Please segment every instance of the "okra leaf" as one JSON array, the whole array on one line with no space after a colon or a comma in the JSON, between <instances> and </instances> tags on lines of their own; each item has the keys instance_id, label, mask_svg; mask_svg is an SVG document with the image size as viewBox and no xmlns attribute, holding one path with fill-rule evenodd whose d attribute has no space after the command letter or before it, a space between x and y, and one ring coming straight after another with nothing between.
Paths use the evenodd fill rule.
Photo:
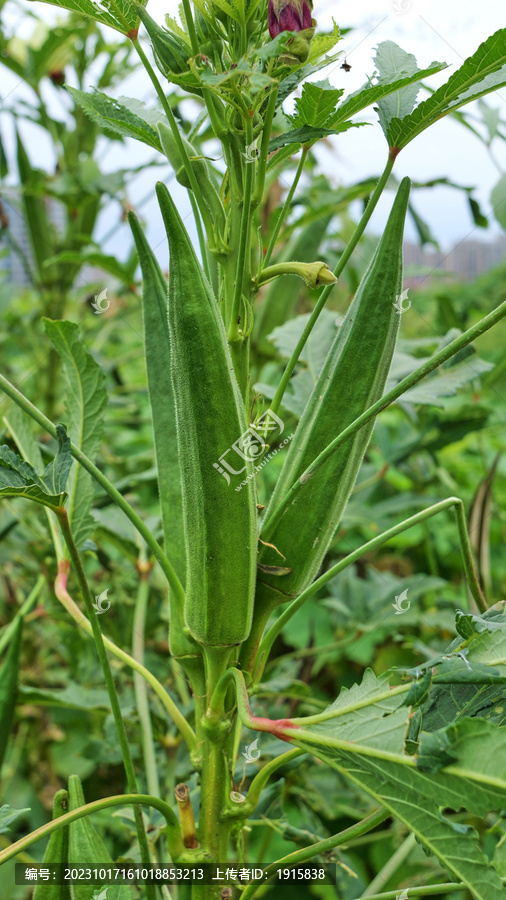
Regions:
<instances>
[{"instance_id":1,"label":"okra leaf","mask_svg":"<svg viewBox=\"0 0 506 900\"><path fill-rule=\"evenodd\" d=\"M10 449L7 445L0 446L0 497L24 497L54 510L64 505L68 495L64 492L72 460L70 452L70 442L63 425L57 426L58 446L54 460L48 465L43 474L39 476L33 467Z\"/></svg>"},{"instance_id":2,"label":"okra leaf","mask_svg":"<svg viewBox=\"0 0 506 900\"><path fill-rule=\"evenodd\" d=\"M360 122L356 123L349 122L345 122L330 129L326 128L319 128L308 125L286 132L276 136L269 141L269 153L279 149L289 144L312 144L321 138L340 133L348 130L353 127L359 127L367 123Z\"/></svg>"},{"instance_id":3,"label":"okra leaf","mask_svg":"<svg viewBox=\"0 0 506 900\"><path fill-rule=\"evenodd\" d=\"M30 811L30 808L25 808L17 810L14 809L7 804L3 804L0 808L0 834L7 833L12 825L22 816L26 813Z\"/></svg>"},{"instance_id":4,"label":"okra leaf","mask_svg":"<svg viewBox=\"0 0 506 900\"><path fill-rule=\"evenodd\" d=\"M125 35L135 28L138 22L138 17L132 4L127 0L114 0L114 4L104 0L103 4L93 2L93 0L43 0L46 2L61 9L66 9L92 19L102 24L107 25Z\"/></svg>"},{"instance_id":5,"label":"okra leaf","mask_svg":"<svg viewBox=\"0 0 506 900\"><path fill-rule=\"evenodd\" d=\"M301 727L290 735L292 743L313 754L361 787L412 831L430 854L435 854L452 876L467 885L475 898L490 900L501 891L501 884L480 847L477 834L471 827L457 826L440 812L441 806L458 811L463 807L480 817L495 809L501 809L506 799L506 732L489 723L465 724L440 737L437 745L427 736L427 752L421 769L416 758L405 753L404 741L409 713L407 707L402 707L402 693L396 696L389 688L385 678L378 679L370 672L361 684L342 694L319 718L321 722L304 725L302 720L298 720ZM494 748L493 765L483 756L484 737ZM452 765L452 772L445 771L445 761L435 752L442 744ZM430 762L431 772L424 771L424 765Z\"/></svg>"},{"instance_id":6,"label":"okra leaf","mask_svg":"<svg viewBox=\"0 0 506 900\"><path fill-rule=\"evenodd\" d=\"M64 392L69 435L73 443L90 458L94 459L99 449L103 430L103 418L107 402L104 374L98 364L82 345L78 337L79 327L73 323L65 321L55 321L43 318L44 328L60 357L63 369ZM95 519L89 514L94 494L92 477L82 466L75 466L70 479L68 513L76 545L80 548L93 529Z\"/></svg>"},{"instance_id":7,"label":"okra leaf","mask_svg":"<svg viewBox=\"0 0 506 900\"><path fill-rule=\"evenodd\" d=\"M422 383L410 389L403 394L401 399L401 403L412 403L424 405L432 405L444 408L444 398L456 395L459 389L494 368L493 364L474 356L471 361L466 360L453 366L441 368L436 375L428 378ZM388 383L386 390L389 390Z\"/></svg>"},{"instance_id":8,"label":"okra leaf","mask_svg":"<svg viewBox=\"0 0 506 900\"><path fill-rule=\"evenodd\" d=\"M385 134L390 148L399 151L418 135L439 119L469 103L505 85L506 81L506 29L501 29L487 39L463 64L450 78L447 83L438 88L430 97L418 105L409 115L393 117L389 122Z\"/></svg>"},{"instance_id":9,"label":"okra leaf","mask_svg":"<svg viewBox=\"0 0 506 900\"><path fill-rule=\"evenodd\" d=\"M341 32L339 27L333 19L333 28L331 32L323 33L317 32L310 42L310 50L307 62L311 64L320 59L322 55L333 49L336 45L344 36Z\"/></svg>"},{"instance_id":10,"label":"okra leaf","mask_svg":"<svg viewBox=\"0 0 506 900\"><path fill-rule=\"evenodd\" d=\"M17 623L11 639L5 659L0 669L0 769L1 769L14 719L16 703L20 647L23 621L21 617Z\"/></svg>"},{"instance_id":11,"label":"okra leaf","mask_svg":"<svg viewBox=\"0 0 506 900\"><path fill-rule=\"evenodd\" d=\"M161 152L161 146L156 128L146 119L118 100L113 99L95 89L93 93L88 93L71 87L67 85L66 88L90 119L101 127L120 135L136 139Z\"/></svg>"},{"instance_id":12,"label":"okra leaf","mask_svg":"<svg viewBox=\"0 0 506 900\"><path fill-rule=\"evenodd\" d=\"M389 103L384 107L386 116L388 110L401 109L408 110L408 98L415 99L423 79L445 69L448 65L443 62L433 62L425 69L418 69L415 58L401 49L393 41L386 41L378 46L375 62L380 74L373 75L358 91L351 94L338 106L334 123L345 121L360 111L377 102ZM388 97L388 101L383 100Z\"/></svg>"},{"instance_id":13,"label":"okra leaf","mask_svg":"<svg viewBox=\"0 0 506 900\"><path fill-rule=\"evenodd\" d=\"M323 128L332 117L339 99L344 94L344 89L334 89L327 80L322 82L308 83L304 84L301 97L296 100L296 112L292 115L287 115L287 119L296 127L302 127L306 125Z\"/></svg>"},{"instance_id":14,"label":"okra leaf","mask_svg":"<svg viewBox=\"0 0 506 900\"><path fill-rule=\"evenodd\" d=\"M389 124L394 117L402 119L413 111L417 96L421 86L419 80L398 90L379 100L378 105L378 114L383 131L386 133ZM403 71L409 75L416 75L420 72L418 68L415 56L403 50L392 41L386 41L378 46L375 61L380 77L388 78ZM440 64L432 63L436 67Z\"/></svg>"},{"instance_id":15,"label":"okra leaf","mask_svg":"<svg viewBox=\"0 0 506 900\"><path fill-rule=\"evenodd\" d=\"M503 174L493 189L490 198L493 209L494 215L499 224L506 230L506 174Z\"/></svg>"}]
</instances>

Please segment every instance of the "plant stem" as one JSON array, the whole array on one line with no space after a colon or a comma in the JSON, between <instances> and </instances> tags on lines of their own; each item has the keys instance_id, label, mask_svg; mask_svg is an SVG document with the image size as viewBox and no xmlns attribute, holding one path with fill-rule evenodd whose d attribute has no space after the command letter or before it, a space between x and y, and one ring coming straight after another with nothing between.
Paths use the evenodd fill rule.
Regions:
<instances>
[{"instance_id":1,"label":"plant stem","mask_svg":"<svg viewBox=\"0 0 506 900\"><path fill-rule=\"evenodd\" d=\"M145 805L157 809L164 817L166 821L166 832L170 851L173 858L177 860L184 852L184 848L177 816L171 807L163 800L149 795L134 793L129 793L100 799L65 814L40 827L17 841L4 850L0 852L0 865L19 854L23 850L45 837L49 836L59 828L68 825L72 822L100 810L113 807L129 805Z\"/></svg>"},{"instance_id":2,"label":"plant stem","mask_svg":"<svg viewBox=\"0 0 506 900\"><path fill-rule=\"evenodd\" d=\"M373 404L330 443L308 467L287 493L273 514L263 526L261 535L264 540L268 540L284 511L303 485L307 483L316 470L341 446L362 428L367 422L389 406L404 393L445 362L492 327L506 315L506 300L496 308L496 309L458 337L428 360L412 373L400 381L394 388Z\"/></svg>"},{"instance_id":3,"label":"plant stem","mask_svg":"<svg viewBox=\"0 0 506 900\"><path fill-rule=\"evenodd\" d=\"M326 303L332 289L332 284L323 290L312 312L286 367L270 407L272 411L277 412L296 364L318 318ZM363 214L334 271L337 280L342 273L361 237L382 194L392 170L394 162L390 157Z\"/></svg>"},{"instance_id":4,"label":"plant stem","mask_svg":"<svg viewBox=\"0 0 506 900\"><path fill-rule=\"evenodd\" d=\"M40 574L34 586L26 599L19 608L11 621L6 626L0 638L0 655L8 643L19 619L28 613L35 603L46 580L44 575Z\"/></svg>"},{"instance_id":5,"label":"plant stem","mask_svg":"<svg viewBox=\"0 0 506 900\"><path fill-rule=\"evenodd\" d=\"M275 114L278 89L277 83L269 97L267 108L262 128L262 137L260 145L259 152L255 190L252 199L252 210L255 210L262 201L264 191L269 144L270 140L273 120Z\"/></svg>"},{"instance_id":6,"label":"plant stem","mask_svg":"<svg viewBox=\"0 0 506 900\"><path fill-rule=\"evenodd\" d=\"M259 801L261 793L273 773L283 766L299 756L304 755L305 751L298 749L292 749L268 762L252 780L247 795L247 800L244 805L247 809L248 816L254 811Z\"/></svg>"},{"instance_id":7,"label":"plant stem","mask_svg":"<svg viewBox=\"0 0 506 900\"><path fill-rule=\"evenodd\" d=\"M329 851L340 845L345 844L351 839L367 833L390 817L390 813L383 809L379 809L359 822L339 833L309 846L293 852L271 864L264 869L263 884L271 877L275 876L278 868L289 868L309 862L316 856ZM250 900L259 888L259 884L251 884L246 887L241 896L241 900Z\"/></svg>"},{"instance_id":8,"label":"plant stem","mask_svg":"<svg viewBox=\"0 0 506 900\"><path fill-rule=\"evenodd\" d=\"M71 441L70 448L72 455L92 476L130 520L138 532L142 537L158 562L167 579L174 596L182 606L184 599L184 591L177 574L150 530L122 495L93 462L75 445ZM53 423L0 373L0 388L28 415L49 433L53 438L57 438L56 429Z\"/></svg>"},{"instance_id":9,"label":"plant stem","mask_svg":"<svg viewBox=\"0 0 506 900\"><path fill-rule=\"evenodd\" d=\"M285 200L284 204L278 215L270 240L264 259L260 263L260 269L258 279L260 280L261 274L261 270L268 265L277 242L280 230L289 212L296 189L300 180L309 151L309 146L303 146L302 152L294 178L293 182Z\"/></svg>"},{"instance_id":10,"label":"plant stem","mask_svg":"<svg viewBox=\"0 0 506 900\"><path fill-rule=\"evenodd\" d=\"M108 650L123 662L141 675L150 685L161 701L166 710L185 740L190 750L194 749L196 742L195 733L166 690L156 677L139 662L119 647L107 637L103 635L103 641ZM80 627L90 635L93 635L91 623L82 612L69 594L66 587L67 573L64 569L65 563L60 563L60 570L55 582L55 594L65 608Z\"/></svg>"},{"instance_id":11,"label":"plant stem","mask_svg":"<svg viewBox=\"0 0 506 900\"><path fill-rule=\"evenodd\" d=\"M248 278L250 267L247 263L246 257L249 250L251 222L251 201L254 173L254 161L246 161L245 167L243 197L241 203L241 218L239 240L235 262L235 281L231 314L228 326L228 339L231 344L239 342L243 344L242 330L239 326L239 319L241 315L244 283ZM247 117L245 121L245 143L248 148L253 140L251 120ZM238 202L239 198L234 201Z\"/></svg>"},{"instance_id":12,"label":"plant stem","mask_svg":"<svg viewBox=\"0 0 506 900\"><path fill-rule=\"evenodd\" d=\"M90 622L97 652L104 677L108 694L124 765L128 791L133 794L138 793L137 782L126 731L119 700L93 601L80 556L73 538L65 508L60 507L56 513L80 589L83 597ZM150 852L141 809L135 806L134 813L141 857L143 864L149 866L151 862ZM154 885L149 885L152 890L147 891L148 900L154 900L155 896ZM60 564L64 565L65 561Z\"/></svg>"},{"instance_id":13,"label":"plant stem","mask_svg":"<svg viewBox=\"0 0 506 900\"><path fill-rule=\"evenodd\" d=\"M390 879L396 871L407 859L416 844L416 838L414 833L410 833L387 862L369 885L363 894L363 898L368 898L375 893L378 889L381 890Z\"/></svg>"},{"instance_id":14,"label":"plant stem","mask_svg":"<svg viewBox=\"0 0 506 900\"><path fill-rule=\"evenodd\" d=\"M214 231L212 222L202 195L198 181L184 146L176 120L155 72L152 67L138 39L134 38L132 42L156 91L161 103L182 159L185 171L189 179L191 187L199 203L199 208L206 230L210 249L214 249Z\"/></svg>"},{"instance_id":15,"label":"plant stem","mask_svg":"<svg viewBox=\"0 0 506 900\"><path fill-rule=\"evenodd\" d=\"M436 898L441 894L448 894L467 889L464 883L441 883L425 886L417 886L409 888L409 899L416 897L424 897L431 896ZM366 896L367 900L398 900L401 891L399 889ZM366 895L363 894L358 900L365 900ZM503 885L506 885L506 878L501 878Z\"/></svg>"},{"instance_id":16,"label":"plant stem","mask_svg":"<svg viewBox=\"0 0 506 900\"><path fill-rule=\"evenodd\" d=\"M145 680L139 673L134 671L134 688L136 700L137 711L141 728L141 738L146 781L149 793L155 796L161 796L154 747L152 727L147 688ZM149 590L149 571L146 566L145 560L141 559L138 567L140 576L133 622L132 651L133 658L142 666L144 661L145 623Z\"/></svg>"},{"instance_id":17,"label":"plant stem","mask_svg":"<svg viewBox=\"0 0 506 900\"><path fill-rule=\"evenodd\" d=\"M394 537L411 527L423 522L444 510L454 507L457 519L464 570L472 595L483 613L488 607L480 585L473 557L466 525L463 503L458 497L451 497L415 514L362 545L330 568L303 591L298 598L294 599L273 624L261 642L258 656L259 668L255 670L255 680L259 680L274 641L287 623L305 602L336 576L367 553L375 550Z\"/></svg>"}]
</instances>

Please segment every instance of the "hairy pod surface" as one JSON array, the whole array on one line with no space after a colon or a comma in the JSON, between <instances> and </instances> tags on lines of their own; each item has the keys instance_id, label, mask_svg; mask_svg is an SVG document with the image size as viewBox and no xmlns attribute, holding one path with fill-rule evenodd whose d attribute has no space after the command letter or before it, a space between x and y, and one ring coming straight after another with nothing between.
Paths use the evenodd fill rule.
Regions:
<instances>
[{"instance_id":1,"label":"hairy pod surface","mask_svg":"<svg viewBox=\"0 0 506 900\"><path fill-rule=\"evenodd\" d=\"M327 445L382 395L392 359L399 327L398 299L402 290L402 240L410 187L410 180L405 177L400 186L381 240L338 332L296 431L266 514L266 521L292 486ZM291 573L278 577L261 572L257 596L259 604L276 605L297 595L309 585L317 573L335 533L354 484L374 426L374 419L334 453L320 469L316 471L283 514L269 539L285 558L284 565L292 569ZM270 547L263 547L260 562L265 565L279 565L280 556Z\"/></svg>"},{"instance_id":2,"label":"hairy pod surface","mask_svg":"<svg viewBox=\"0 0 506 900\"><path fill-rule=\"evenodd\" d=\"M51 834L42 862L42 866L51 866L55 864L68 864L68 837L69 827L65 826L60 828ZM36 884L32 900L71 900L70 888L69 884L58 885L46 882ZM55 794L53 802L53 821L66 813L68 806L68 795L66 790L62 789Z\"/></svg>"},{"instance_id":3,"label":"hairy pod surface","mask_svg":"<svg viewBox=\"0 0 506 900\"><path fill-rule=\"evenodd\" d=\"M175 407L170 369L170 347L168 321L167 282L135 215L130 211L128 216L141 266L143 282L143 326L145 355L158 477L158 486L166 553L183 585L185 581L186 552L184 538L179 457L177 441ZM184 622L182 605L172 591L169 591L170 620L169 645L171 656L178 659L188 674L201 675L202 667L201 649L190 636Z\"/></svg>"},{"instance_id":4,"label":"hairy pod surface","mask_svg":"<svg viewBox=\"0 0 506 900\"><path fill-rule=\"evenodd\" d=\"M204 275L181 219L166 187L158 183L157 193L168 237L170 260L168 307L172 381L174 396L180 465L186 556L186 595L184 613L187 626L197 641L210 646L229 646L241 643L248 636L251 626L256 568L256 504L252 461L249 457L249 437L243 403L235 376L218 304Z\"/></svg>"}]
</instances>

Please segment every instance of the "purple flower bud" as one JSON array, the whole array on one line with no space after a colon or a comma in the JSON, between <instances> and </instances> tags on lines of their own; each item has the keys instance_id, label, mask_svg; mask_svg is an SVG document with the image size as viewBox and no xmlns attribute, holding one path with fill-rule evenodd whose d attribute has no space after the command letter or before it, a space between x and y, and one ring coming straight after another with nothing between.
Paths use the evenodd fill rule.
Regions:
<instances>
[{"instance_id":1,"label":"purple flower bud","mask_svg":"<svg viewBox=\"0 0 506 900\"><path fill-rule=\"evenodd\" d=\"M269 0L268 11L268 16L269 32L272 39L284 31L298 32L306 29L311 28L312 22L311 10L307 0Z\"/></svg>"}]
</instances>

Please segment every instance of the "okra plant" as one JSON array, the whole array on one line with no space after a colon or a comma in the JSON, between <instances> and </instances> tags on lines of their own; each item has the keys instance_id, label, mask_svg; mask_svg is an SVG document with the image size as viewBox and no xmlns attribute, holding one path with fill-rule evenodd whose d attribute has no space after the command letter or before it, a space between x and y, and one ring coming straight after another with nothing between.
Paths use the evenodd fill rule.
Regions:
<instances>
[{"instance_id":1,"label":"okra plant","mask_svg":"<svg viewBox=\"0 0 506 900\"><path fill-rule=\"evenodd\" d=\"M93 122L142 141L164 154L191 200L198 243L195 249L168 186L159 182L156 192L170 250L168 282L134 212L128 215L142 273L143 333L163 540L96 463L107 399L103 374L70 322L45 319L45 332L61 358L67 389L65 425L53 423L2 374L0 385L12 402L5 419L12 442L0 448L0 494L44 506L58 564L54 594L84 632L93 638L107 688L125 772L126 792L86 803L77 775L55 796L53 820L0 851L1 863L49 836L44 863L108 864L112 858L91 822L96 811L132 805L142 867L161 861L192 869L204 864L252 866L247 837L273 777L308 756L336 772L336 791L343 778L369 799L369 813L343 832L318 840L309 835L289 856L265 861L264 885L283 870L306 864L395 820L437 860L448 880L429 887L436 896L466 891L477 900L494 900L504 894L504 851L491 862L476 822L506 808L506 739L500 707L506 681L506 616L501 605L489 606L476 571L462 500L451 495L388 529L325 569L325 561L366 453L377 416L418 383L460 353L506 315L505 301L390 387L387 383L401 318L403 286L402 239L410 192L410 179L391 176L399 153L422 132L469 102L506 85L506 29L495 33L441 86L417 104L420 82L445 67L439 62L419 69L414 58L389 41L377 49L375 75L358 91L348 96L325 81L305 80L338 61L339 28L320 34L308 0L193 0L183 0L180 23L167 16L166 28L157 24L141 3L113 0L102 6L90 0L55 2L129 37L156 91L160 107L149 112L102 94L67 88ZM413 670L375 676L369 669L360 684L341 689L334 703L312 716L275 718L263 715L259 696L269 655L284 626L337 575L402 532L452 509L471 601L456 617L456 636L446 651ZM132 523L144 544L140 583L156 563L166 581L170 614L169 653L191 692L191 713L172 697L138 655L130 655L107 636L88 573L89 539L94 534L93 480ZM316 141L359 125L354 117L374 103L385 138L385 167L333 272L317 255L327 222L311 259L287 255L285 241L294 197ZM386 188L397 187L387 223L294 430L288 435L284 403L304 348ZM111 667L113 659L128 667L155 693L173 727L173 740L186 747L189 785L179 784L174 798L160 791L148 739L143 751L149 793L141 793ZM282 287L285 277L296 274L315 292L316 301L277 385L262 394L253 377L281 297L288 317L295 311ZM245 734L252 745L262 732L278 743L279 751L245 785L235 775ZM296 153L301 154L287 198L265 223L265 205L271 182ZM94 886L39 884L35 900L74 897L93 900ZM258 503L257 489L273 452L285 450L277 481L266 503ZM214 882L177 888L193 900L231 896L222 874ZM11 687L20 638L21 616L13 626L2 678ZM46 466L27 420L57 441L54 458ZM199 109L189 131L176 113L183 95ZM235 888L245 900L265 893L266 887L236 878ZM159 811L166 825L150 836L141 809ZM3 723L13 723L12 695L3 690ZM111 884L107 900L131 896L129 886ZM139 694L139 715L152 736L145 694ZM257 296L266 284L269 307L257 315ZM361 896L391 898L401 891L377 893L375 882ZM151 899L159 889L146 883L142 891ZM415 884L409 898L431 892ZM283 105L297 91L294 110Z\"/></svg>"}]
</instances>

